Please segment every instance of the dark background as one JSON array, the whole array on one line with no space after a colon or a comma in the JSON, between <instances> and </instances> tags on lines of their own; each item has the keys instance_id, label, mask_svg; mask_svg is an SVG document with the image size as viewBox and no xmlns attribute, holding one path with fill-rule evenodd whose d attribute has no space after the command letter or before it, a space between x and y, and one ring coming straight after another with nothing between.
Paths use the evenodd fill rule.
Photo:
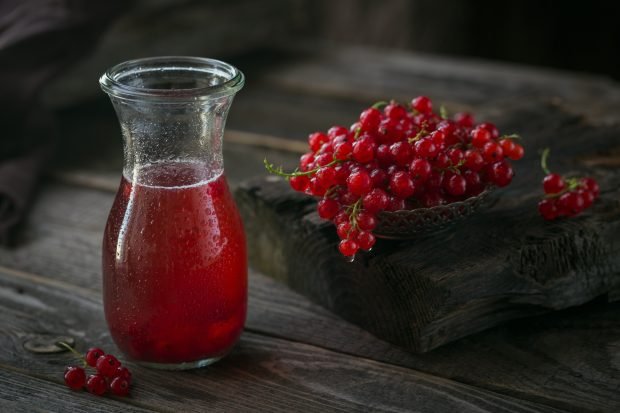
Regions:
<instances>
[{"instance_id":1,"label":"dark background","mask_svg":"<svg viewBox=\"0 0 620 413\"><path fill-rule=\"evenodd\" d=\"M501 64L505 62L574 71L620 79L620 3L612 1L383 0L146 0L93 2L89 0L0 0L0 110L5 138L0 141L0 160L29 150L41 141L56 135L61 144L68 139L67 125L102 116L115 128L111 106L97 85L97 79L106 68L125 60L156 55L193 55L219 58L237 65L246 73L248 89L261 71L269 70L279 64L282 54L273 50L337 53L344 47L368 47L401 52L482 59ZM351 67L367 65L365 61L350 61ZM118 151L118 143L110 151ZM117 135L117 129L108 132Z\"/></svg>"},{"instance_id":2,"label":"dark background","mask_svg":"<svg viewBox=\"0 0 620 413\"><path fill-rule=\"evenodd\" d=\"M346 0L342 1L321 1L316 5L318 36L327 42L360 44L452 55L477 57L573 70L597 72L620 78L620 4L614 1L555 1L551 0L531 1L449 0L415 0L367 1Z\"/></svg>"}]
</instances>

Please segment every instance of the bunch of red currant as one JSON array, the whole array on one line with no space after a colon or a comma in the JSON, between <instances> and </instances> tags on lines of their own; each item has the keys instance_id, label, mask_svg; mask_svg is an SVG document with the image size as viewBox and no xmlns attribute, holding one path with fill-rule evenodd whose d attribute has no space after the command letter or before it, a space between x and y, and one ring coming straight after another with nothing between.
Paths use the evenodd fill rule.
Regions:
<instances>
[{"instance_id":1,"label":"bunch of red currant","mask_svg":"<svg viewBox=\"0 0 620 413\"><path fill-rule=\"evenodd\" d=\"M597 181L590 177L564 177L555 173L551 173L547 166L547 161L549 154L548 148L543 151L541 159L541 166L546 175L543 180L543 185L545 196L538 204L538 209L541 216L546 220L554 220L560 217L572 217L577 215L590 207L599 195L600 190Z\"/></svg>"},{"instance_id":2,"label":"bunch of red currant","mask_svg":"<svg viewBox=\"0 0 620 413\"><path fill-rule=\"evenodd\" d=\"M84 367L76 366L69 366L65 369L64 378L65 384L73 390L80 390L85 387L89 392L98 396L102 396L109 391L113 394L119 396L126 396L129 394L132 376L130 371L120 363L116 357L110 354L106 354L99 348L90 348L84 356L76 351L66 343L58 343L68 349L78 356L82 361ZM85 368L87 365L95 368L97 373L86 376Z\"/></svg>"},{"instance_id":3,"label":"bunch of red currant","mask_svg":"<svg viewBox=\"0 0 620 413\"><path fill-rule=\"evenodd\" d=\"M490 186L506 186L511 182L514 172L508 159L517 160L523 157L524 151L516 135L501 136L496 126L490 123L475 124L471 114L460 113L450 120L442 109L439 114L434 112L430 99L424 96L414 98L409 107L393 102L380 102L362 112L358 121L349 128L334 125L326 133L318 132L311 134L308 139L310 151L301 156L299 170L288 174L264 160L268 171L287 178L294 190L321 198L318 204L318 213L323 218L334 222L340 239L339 250L345 256L353 257L359 249L370 250L376 241L372 231L378 224L378 212L408 210L423 207L427 208L464 199L477 195Z\"/></svg>"}]
</instances>

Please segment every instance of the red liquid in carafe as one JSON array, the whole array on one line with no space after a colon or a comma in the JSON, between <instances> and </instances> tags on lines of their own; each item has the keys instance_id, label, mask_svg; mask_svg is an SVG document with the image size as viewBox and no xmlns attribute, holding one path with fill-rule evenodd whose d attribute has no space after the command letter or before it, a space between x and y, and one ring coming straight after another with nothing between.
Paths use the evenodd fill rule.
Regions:
<instances>
[{"instance_id":1,"label":"red liquid in carafe","mask_svg":"<svg viewBox=\"0 0 620 413\"><path fill-rule=\"evenodd\" d=\"M220 357L226 354L238 339L244 326L247 304L247 266L246 243L242 223L224 176L202 179L206 168L197 164L177 162L145 167L131 180L123 177L106 226L103 245L104 304L106 318L112 337L121 350L135 360L159 363L177 363Z\"/></svg>"}]
</instances>

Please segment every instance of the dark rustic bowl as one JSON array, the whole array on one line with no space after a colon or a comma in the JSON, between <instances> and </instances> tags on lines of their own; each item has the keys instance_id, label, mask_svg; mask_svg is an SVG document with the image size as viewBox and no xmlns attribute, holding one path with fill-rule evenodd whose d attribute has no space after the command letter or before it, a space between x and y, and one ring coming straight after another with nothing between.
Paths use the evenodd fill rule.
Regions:
<instances>
[{"instance_id":1,"label":"dark rustic bowl","mask_svg":"<svg viewBox=\"0 0 620 413\"><path fill-rule=\"evenodd\" d=\"M390 212L381 212L378 216L378 225L373 231L376 236L380 238L395 239L407 239L412 238L422 233L444 228L470 215L480 208L485 202L492 188L488 188L477 196L460 201L428 208L419 208L411 210L405 210Z\"/></svg>"}]
</instances>

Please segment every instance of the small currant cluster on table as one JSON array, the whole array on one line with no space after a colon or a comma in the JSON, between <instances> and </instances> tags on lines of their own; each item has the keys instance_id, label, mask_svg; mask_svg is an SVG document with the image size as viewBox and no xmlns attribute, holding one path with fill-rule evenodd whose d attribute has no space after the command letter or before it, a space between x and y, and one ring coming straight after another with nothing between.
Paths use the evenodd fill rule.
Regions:
<instances>
[{"instance_id":1,"label":"small currant cluster on table","mask_svg":"<svg viewBox=\"0 0 620 413\"><path fill-rule=\"evenodd\" d=\"M510 183L514 174L510 161L522 158L524 151L516 135L501 136L495 124L485 122L475 125L472 114L460 113L450 120L442 108L439 114L434 112L431 100L424 96L414 98L408 107L394 102L379 102L361 113L359 120L349 128L334 125L326 132L312 133L308 139L310 151L301 156L299 169L289 174L264 160L266 168L270 172L287 178L294 190L321 198L318 204L318 214L336 225L340 239L339 250L345 256L354 257L359 249L370 250L376 242L373 232L378 223L377 217L380 212L428 208L465 199L479 194L490 186L504 187Z\"/></svg>"},{"instance_id":2,"label":"small currant cluster on table","mask_svg":"<svg viewBox=\"0 0 620 413\"><path fill-rule=\"evenodd\" d=\"M128 368L123 366L115 356L109 354L105 354L100 348L91 348L83 355L79 353L66 343L60 342L58 344L74 353L78 357L82 360L83 367L73 365L66 368L64 374L64 379L66 386L73 390L80 390L85 387L91 393L98 396L102 396L108 392L118 396L128 396L130 389L132 375ZM88 366L95 368L96 372L87 376L85 368Z\"/></svg>"},{"instance_id":3,"label":"small currant cluster on table","mask_svg":"<svg viewBox=\"0 0 620 413\"><path fill-rule=\"evenodd\" d=\"M550 221L562 217L572 217L579 214L592 205L599 195L600 189L596 179L589 177L565 177L556 173L552 173L547 166L547 160L550 152L548 148L543 151L541 159L541 166L546 175L543 180L543 188L546 196L538 203L538 209L541 216L546 220Z\"/></svg>"}]
</instances>

